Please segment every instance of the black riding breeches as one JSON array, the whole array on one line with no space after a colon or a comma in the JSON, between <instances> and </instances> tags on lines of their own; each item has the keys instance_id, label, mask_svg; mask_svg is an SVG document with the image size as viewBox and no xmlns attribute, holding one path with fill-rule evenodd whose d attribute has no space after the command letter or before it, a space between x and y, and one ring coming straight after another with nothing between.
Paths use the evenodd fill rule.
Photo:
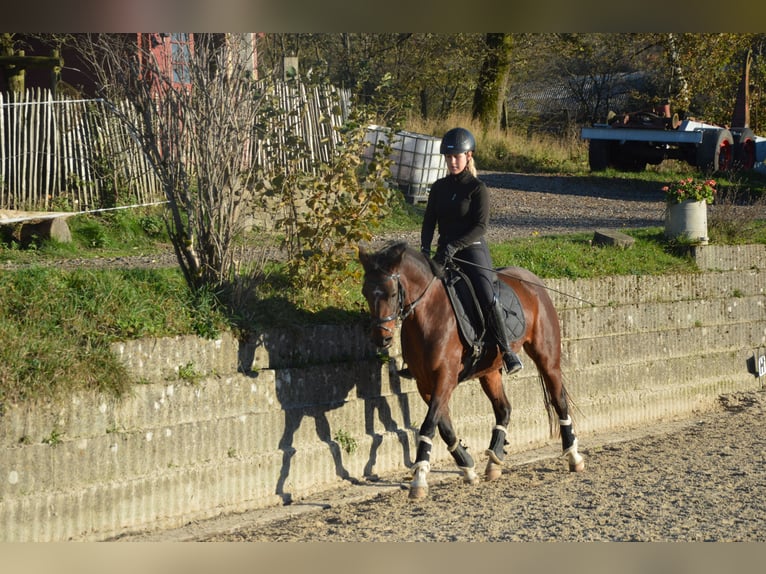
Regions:
<instances>
[{"instance_id":1,"label":"black riding breeches","mask_svg":"<svg viewBox=\"0 0 766 574\"><path fill-rule=\"evenodd\" d=\"M481 309L486 313L490 310L495 296L495 285L496 277L488 247L484 239L457 252L453 257L468 262L454 261L468 277L473 287Z\"/></svg>"}]
</instances>

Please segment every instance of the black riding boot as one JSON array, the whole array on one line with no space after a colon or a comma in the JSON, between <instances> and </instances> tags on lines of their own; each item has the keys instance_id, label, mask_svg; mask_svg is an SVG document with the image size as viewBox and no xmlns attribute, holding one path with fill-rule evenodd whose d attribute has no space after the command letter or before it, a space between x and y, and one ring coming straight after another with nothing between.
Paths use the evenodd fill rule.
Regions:
<instances>
[{"instance_id":1,"label":"black riding boot","mask_svg":"<svg viewBox=\"0 0 766 574\"><path fill-rule=\"evenodd\" d=\"M504 320L504 315L500 301L495 298L491 307L489 321L494 335L498 345L502 353L504 363L506 370L509 375L513 374L521 370L523 366L518 356L513 352L509 343Z\"/></svg>"}]
</instances>

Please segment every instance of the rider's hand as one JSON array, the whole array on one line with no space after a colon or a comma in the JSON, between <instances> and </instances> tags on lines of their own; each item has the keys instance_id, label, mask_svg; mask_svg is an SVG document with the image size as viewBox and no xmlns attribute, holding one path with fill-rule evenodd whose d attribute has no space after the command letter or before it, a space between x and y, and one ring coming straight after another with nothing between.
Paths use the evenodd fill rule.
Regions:
<instances>
[{"instance_id":1,"label":"rider's hand","mask_svg":"<svg viewBox=\"0 0 766 574\"><path fill-rule=\"evenodd\" d=\"M451 244L447 244L447 245L438 249L436 254L433 260L443 266L450 262L457 251L457 248Z\"/></svg>"}]
</instances>

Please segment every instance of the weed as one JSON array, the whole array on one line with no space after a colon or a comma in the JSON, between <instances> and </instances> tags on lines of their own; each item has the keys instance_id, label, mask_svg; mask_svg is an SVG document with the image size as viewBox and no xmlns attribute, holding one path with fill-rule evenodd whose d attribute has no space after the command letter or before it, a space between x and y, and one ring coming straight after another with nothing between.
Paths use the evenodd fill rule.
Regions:
<instances>
[{"instance_id":1,"label":"weed","mask_svg":"<svg viewBox=\"0 0 766 574\"><path fill-rule=\"evenodd\" d=\"M185 365L178 367L178 376L179 380L182 380L193 384L197 384L200 380L204 374L197 370L192 362L190 362Z\"/></svg>"},{"instance_id":2,"label":"weed","mask_svg":"<svg viewBox=\"0 0 766 574\"><path fill-rule=\"evenodd\" d=\"M711 240L716 243L727 244L741 244L762 241L766 231L763 220L757 219L766 205L766 195L753 189L753 184L744 180L740 179L721 187L714 206L708 209L708 230Z\"/></svg>"},{"instance_id":3,"label":"weed","mask_svg":"<svg viewBox=\"0 0 766 574\"><path fill-rule=\"evenodd\" d=\"M54 427L49 436L43 438L41 442L50 446L54 447L63 442L63 433Z\"/></svg>"},{"instance_id":4,"label":"weed","mask_svg":"<svg viewBox=\"0 0 766 574\"><path fill-rule=\"evenodd\" d=\"M333 438L341 447L345 452L349 454L353 454L357 450L358 446L357 441L346 431L340 428L335 434Z\"/></svg>"}]
</instances>

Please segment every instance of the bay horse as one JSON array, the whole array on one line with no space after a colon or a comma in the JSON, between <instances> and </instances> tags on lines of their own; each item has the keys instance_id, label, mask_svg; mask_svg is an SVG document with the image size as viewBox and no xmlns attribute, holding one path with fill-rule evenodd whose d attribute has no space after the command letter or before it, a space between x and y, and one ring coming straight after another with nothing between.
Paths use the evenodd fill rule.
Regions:
<instances>
[{"instance_id":1,"label":"bay horse","mask_svg":"<svg viewBox=\"0 0 766 574\"><path fill-rule=\"evenodd\" d=\"M360 244L358 258L364 269L363 294L368 304L372 320L372 342L383 350L391 346L396 327L400 325L401 346L403 358L416 381L419 394L429 407L419 431L417 452L409 495L411 499L427 497L432 443L437 428L467 483L474 484L480 480L474 469L474 460L456 435L449 413L449 400L459 382L465 354L469 351L460 337L456 316L441 278L443 269L429 258L402 242L394 242L373 253ZM516 266L496 270L498 277L512 288L520 301L525 318L525 331L511 345L516 353L522 347L536 365L541 382L552 435L558 430L570 471L579 472L585 467L572 426L569 397L563 384L560 364L561 354L561 337L558 316L552 301L541 279L528 270ZM485 351L470 378L478 378L484 392L491 402L495 417L489 448L484 453L489 457L484 478L492 481L501 475L511 406L502 382L502 356L496 345Z\"/></svg>"}]
</instances>

